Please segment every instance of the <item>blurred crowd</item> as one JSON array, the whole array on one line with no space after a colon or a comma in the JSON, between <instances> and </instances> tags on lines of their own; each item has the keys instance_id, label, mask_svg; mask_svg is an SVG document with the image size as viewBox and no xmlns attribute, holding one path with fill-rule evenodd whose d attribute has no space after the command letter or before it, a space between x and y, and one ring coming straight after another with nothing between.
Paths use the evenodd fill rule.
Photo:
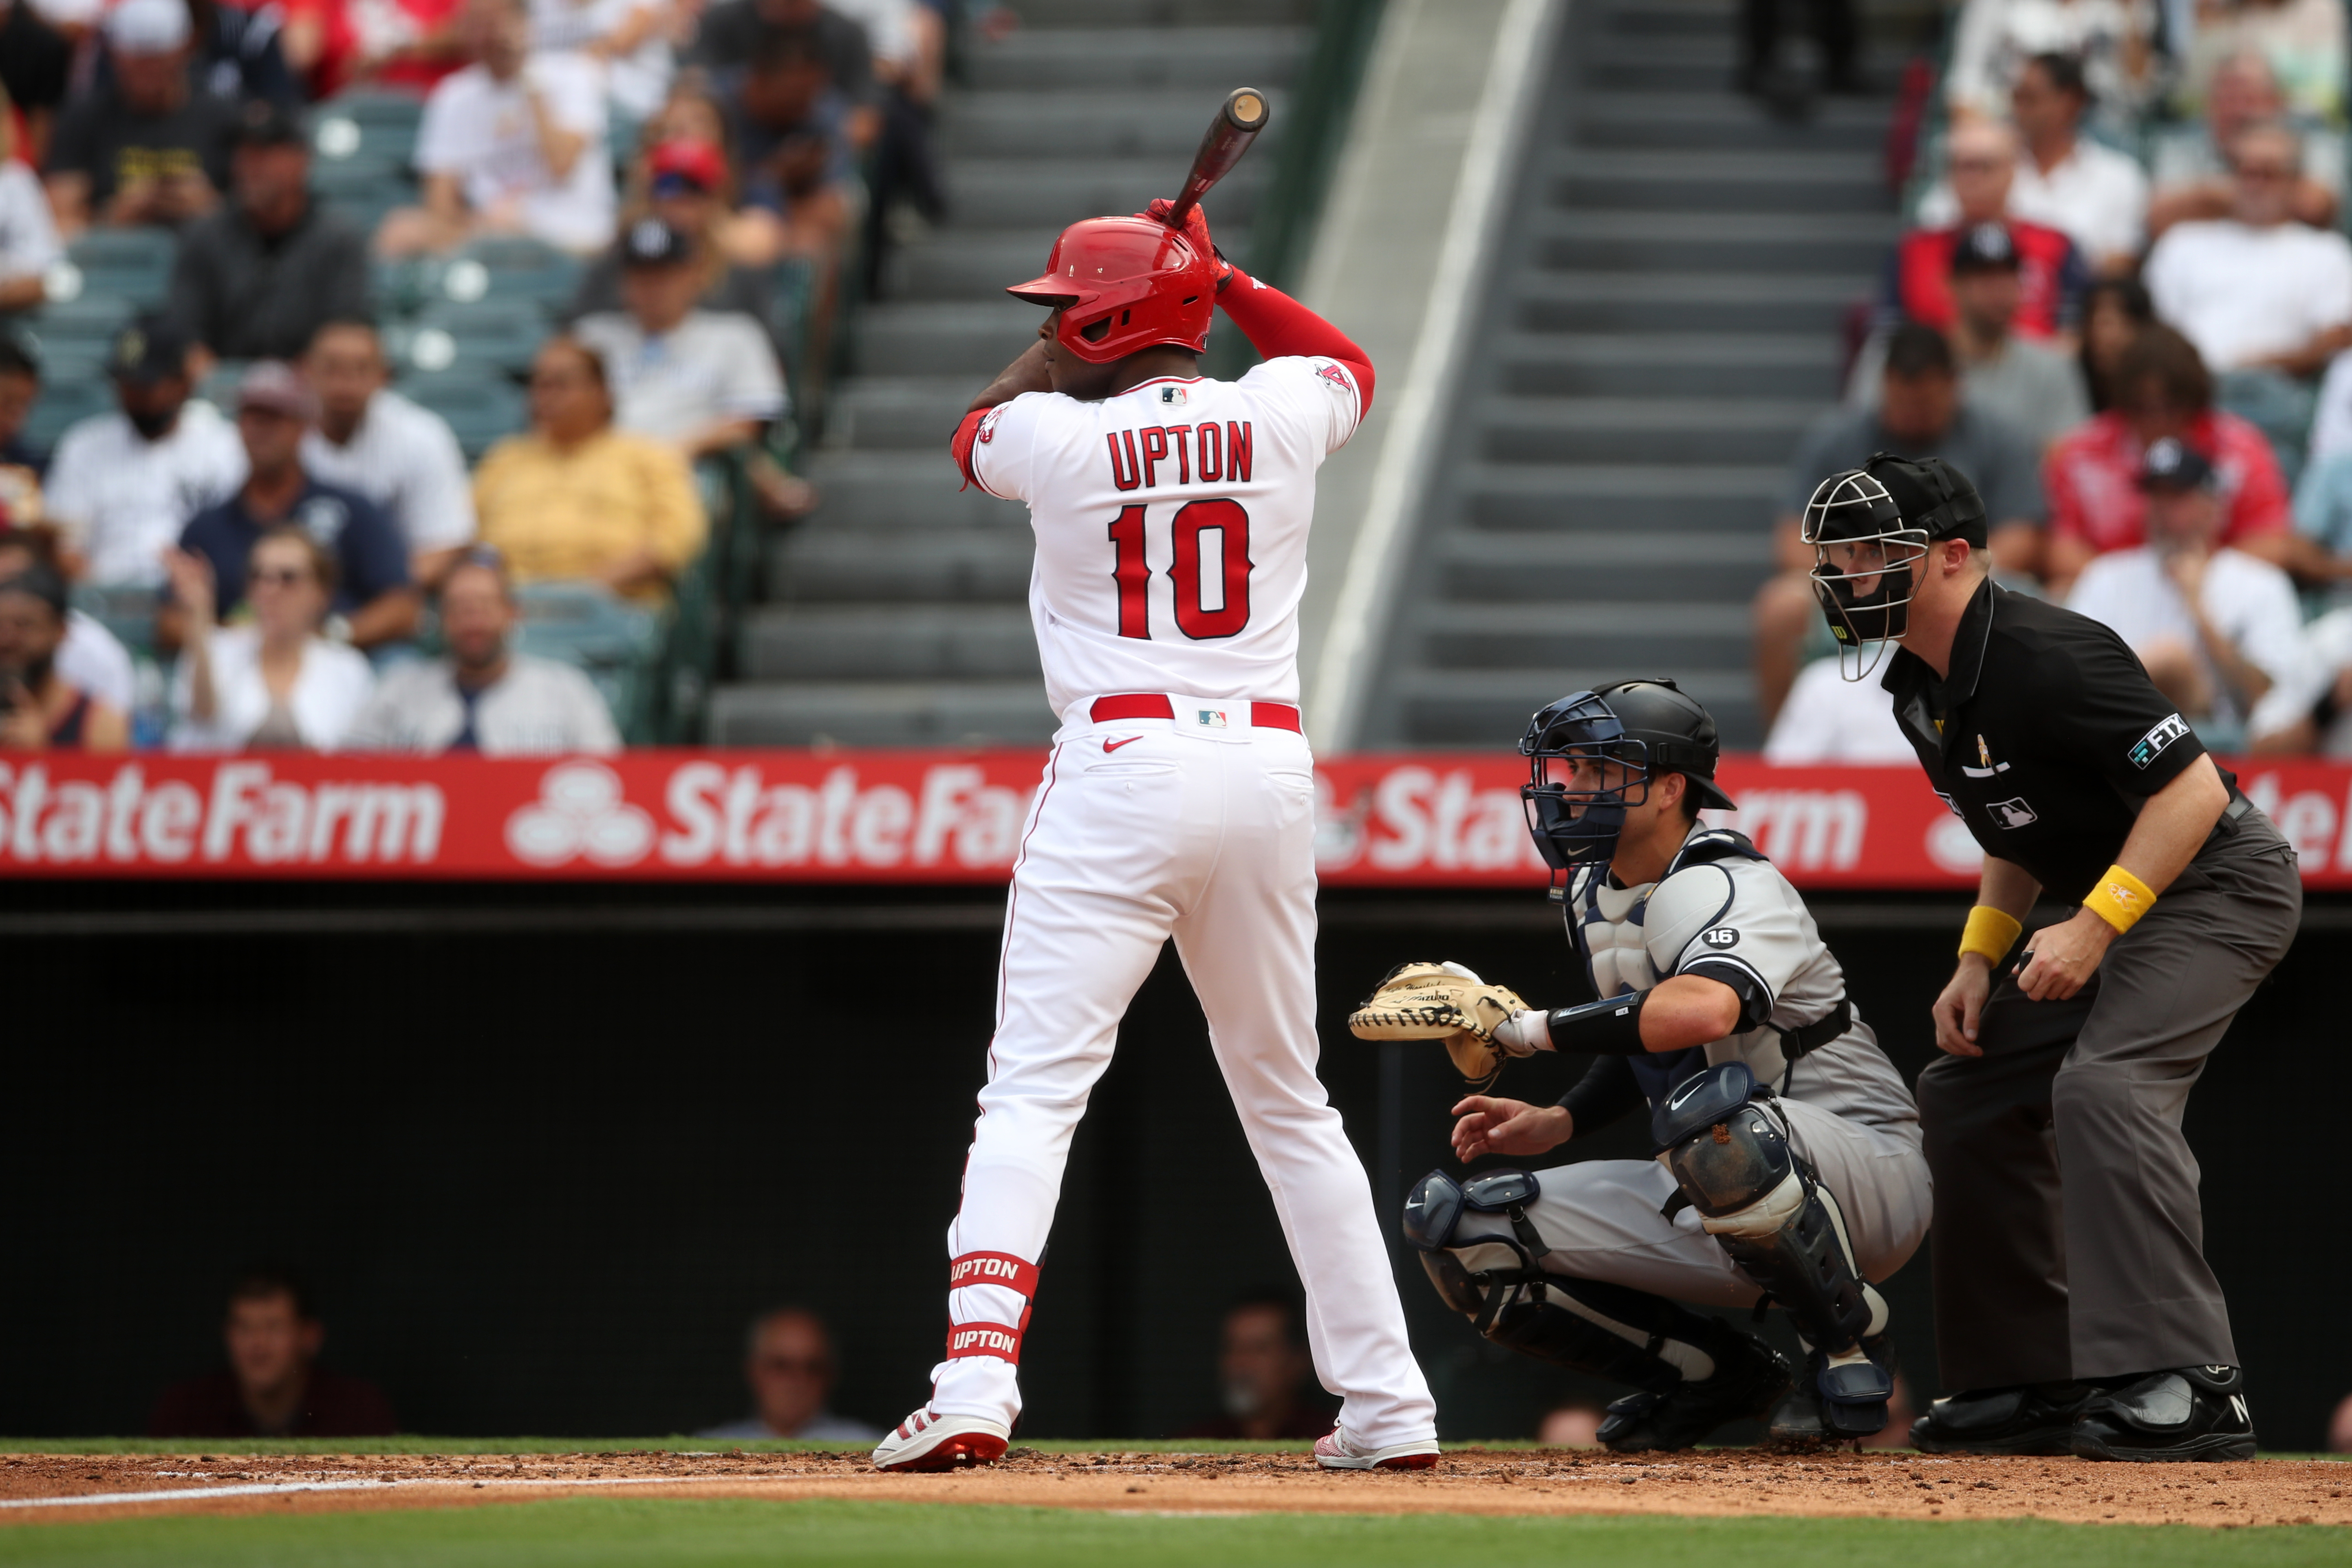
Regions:
<instances>
[{"instance_id":1,"label":"blurred crowd","mask_svg":"<svg viewBox=\"0 0 2352 1568\"><path fill-rule=\"evenodd\" d=\"M646 735L644 666L679 624L708 615L713 549L734 517L749 528L804 513L814 495L793 472L795 394L822 374L830 317L891 242L940 214L929 136L951 0L0 0L0 747L603 751Z\"/></svg>"},{"instance_id":2,"label":"blurred crowd","mask_svg":"<svg viewBox=\"0 0 2352 1568\"><path fill-rule=\"evenodd\" d=\"M1755 670L1771 758L1788 763L1910 759L1874 681L1843 682L1807 581L1800 517L1816 482L1879 451L1945 458L1972 479L1986 500L1996 573L2006 586L2054 598L2114 627L2210 745L2231 751L2352 756L2352 245L2346 240L2346 0L1963 0L1955 16L1906 203L1908 227L1885 258L1878 298L1853 316L1846 399L1809 430L1792 456L1776 521L1777 573L1755 603Z\"/></svg>"}]
</instances>

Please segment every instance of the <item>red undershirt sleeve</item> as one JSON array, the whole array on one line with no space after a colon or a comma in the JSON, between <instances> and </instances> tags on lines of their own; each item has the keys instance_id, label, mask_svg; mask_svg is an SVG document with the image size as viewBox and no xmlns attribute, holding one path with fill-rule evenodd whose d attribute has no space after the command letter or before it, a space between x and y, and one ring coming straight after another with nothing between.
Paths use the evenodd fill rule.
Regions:
<instances>
[{"instance_id":1,"label":"red undershirt sleeve","mask_svg":"<svg viewBox=\"0 0 2352 1568\"><path fill-rule=\"evenodd\" d=\"M1352 374L1359 392L1360 417L1368 413L1373 397L1374 371L1366 352L1313 310L1274 288L1258 283L1237 269L1217 302L1263 357L1320 357L1339 361Z\"/></svg>"},{"instance_id":2,"label":"red undershirt sleeve","mask_svg":"<svg viewBox=\"0 0 2352 1568\"><path fill-rule=\"evenodd\" d=\"M967 486L977 485L984 490L988 488L979 479L972 466L973 456L979 425L989 410L973 410L962 417L951 438L950 450Z\"/></svg>"}]
</instances>

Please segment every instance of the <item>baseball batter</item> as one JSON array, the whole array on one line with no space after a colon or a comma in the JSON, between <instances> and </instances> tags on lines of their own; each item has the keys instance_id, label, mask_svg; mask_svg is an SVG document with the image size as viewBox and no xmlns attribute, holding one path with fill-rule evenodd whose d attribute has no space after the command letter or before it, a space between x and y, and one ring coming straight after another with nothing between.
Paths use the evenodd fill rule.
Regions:
<instances>
[{"instance_id":1,"label":"baseball batter","mask_svg":"<svg viewBox=\"0 0 2352 1568\"><path fill-rule=\"evenodd\" d=\"M1411 1351L1365 1175L1318 1079L1311 993L1315 939L1312 758L1298 721L1295 654L1317 468L1353 434L1373 391L1364 352L1309 310L1221 262L1196 207L1177 230L1152 213L1074 224L1055 243L1045 275L1010 292L1050 309L1036 342L974 401L952 444L968 481L1029 506L1037 543L1030 603L1050 700L1062 720L1024 836L1008 903L994 1031L959 1214L950 1228L949 1339L929 1400L877 1447L882 1469L942 1468L1001 1457L1021 1405L1017 1365L1071 1137L1131 998L1171 935L1207 1015L1213 1046L1305 1284L1310 1351L1324 1387L1345 1397L1338 1426L1315 1450L1330 1468L1424 1468L1436 1460L1433 1401ZM1197 374L1215 302L1265 358L1233 384Z\"/></svg>"},{"instance_id":2,"label":"baseball batter","mask_svg":"<svg viewBox=\"0 0 2352 1568\"><path fill-rule=\"evenodd\" d=\"M1700 806L1733 807L1713 779L1719 750L1712 717L1668 680L1636 680L1571 695L1536 715L1521 744L1532 769L1524 794L1537 846L1561 878L1567 931L1601 1001L1545 1012L1458 969L1453 983L1400 973L1420 992L1452 990L1464 1020L1509 1055L1545 1050L1596 1054L1595 1065L1556 1107L1474 1094L1456 1106L1455 1154L1534 1156L1646 1107L1658 1158L1487 1172L1465 1181L1433 1171L1409 1198L1404 1224L1441 1295L1491 1340L1538 1359L1636 1386L1611 1406L1599 1437L1618 1452L1688 1447L1724 1423L1765 1413L1777 1440L1839 1440L1870 1436L1885 1426L1892 1378L1879 1353L1888 1309L1874 1288L1909 1259L1928 1231L1931 1187L1914 1100L1847 997L1842 972L1793 887L1744 837L1699 823ZM1811 1352L1801 1377L1766 1342L1679 1303L1747 1307L1765 1296L1786 1309ZM1359 1033L1412 1001L1384 987L1352 1021Z\"/></svg>"}]
</instances>

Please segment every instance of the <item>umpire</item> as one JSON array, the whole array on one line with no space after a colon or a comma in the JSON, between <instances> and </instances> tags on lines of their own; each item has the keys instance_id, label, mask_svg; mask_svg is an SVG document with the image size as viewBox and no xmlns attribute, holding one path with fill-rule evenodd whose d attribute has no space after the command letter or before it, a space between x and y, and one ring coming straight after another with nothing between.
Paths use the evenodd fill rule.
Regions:
<instances>
[{"instance_id":1,"label":"umpire","mask_svg":"<svg viewBox=\"0 0 2352 1568\"><path fill-rule=\"evenodd\" d=\"M1968 479L1947 463L1878 456L1820 484L1803 519L1817 592L1853 679L1886 660L1882 684L1933 785L1986 852L1955 973L1934 1006L1939 1058L1922 1072L1916 1089L1937 1197L1931 1247L1941 1377L1956 1393L1914 1424L1913 1443L1929 1452L2065 1453L2098 1459L2252 1458L2256 1446L2221 1290L2202 1254L2198 1164L2180 1131L2188 1094L2236 1012L2287 951L2302 908L2294 849L2222 772L2123 642L2103 625L1990 582L1983 505ZM2042 928L1996 981L2039 894L2079 906L2064 922Z\"/></svg>"}]
</instances>

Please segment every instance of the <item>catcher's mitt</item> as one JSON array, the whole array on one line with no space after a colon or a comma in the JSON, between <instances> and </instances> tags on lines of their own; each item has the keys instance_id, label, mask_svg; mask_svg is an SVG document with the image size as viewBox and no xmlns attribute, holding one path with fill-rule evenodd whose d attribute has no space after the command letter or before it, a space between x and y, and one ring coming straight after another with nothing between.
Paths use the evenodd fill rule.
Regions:
<instances>
[{"instance_id":1,"label":"catcher's mitt","mask_svg":"<svg viewBox=\"0 0 2352 1568\"><path fill-rule=\"evenodd\" d=\"M1406 963L1393 971L1348 1020L1351 1033L1363 1039L1439 1039L1466 1079L1483 1086L1495 1080L1509 1053L1494 1037L1495 1029L1528 1005L1507 987L1487 984L1467 967L1449 963Z\"/></svg>"}]
</instances>

